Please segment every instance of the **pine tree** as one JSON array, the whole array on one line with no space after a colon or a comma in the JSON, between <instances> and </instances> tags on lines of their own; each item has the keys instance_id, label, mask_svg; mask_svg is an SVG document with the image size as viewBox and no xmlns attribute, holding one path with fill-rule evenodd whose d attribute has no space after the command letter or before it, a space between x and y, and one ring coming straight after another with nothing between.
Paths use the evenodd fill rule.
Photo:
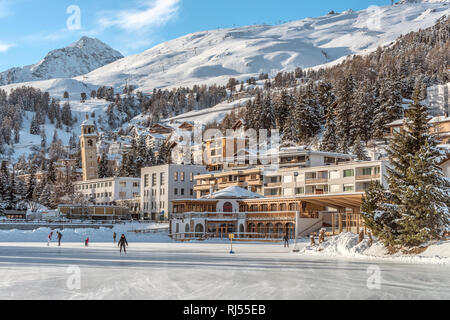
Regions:
<instances>
[{"instance_id":1,"label":"pine tree","mask_svg":"<svg viewBox=\"0 0 450 320\"><path fill-rule=\"evenodd\" d=\"M39 135L40 133L40 127L35 115L33 118L30 125L30 134L35 135Z\"/></svg>"},{"instance_id":2,"label":"pine tree","mask_svg":"<svg viewBox=\"0 0 450 320\"><path fill-rule=\"evenodd\" d=\"M51 199L52 197L52 188L51 184L47 183L46 182L43 186L42 192L40 194L38 200L39 203L47 208L53 208Z\"/></svg>"},{"instance_id":3,"label":"pine tree","mask_svg":"<svg viewBox=\"0 0 450 320\"><path fill-rule=\"evenodd\" d=\"M343 153L348 153L351 145L353 144L355 138L351 134L351 116L353 108L353 98L355 83L354 84L354 78L350 75L345 77L345 78L338 82L336 89L336 95L337 97L335 110L336 118L336 134L339 146L337 150Z\"/></svg>"},{"instance_id":4,"label":"pine tree","mask_svg":"<svg viewBox=\"0 0 450 320\"><path fill-rule=\"evenodd\" d=\"M43 126L42 125L40 134L41 138L41 149L44 149L45 150L47 146L47 139L46 135L45 126Z\"/></svg>"},{"instance_id":5,"label":"pine tree","mask_svg":"<svg viewBox=\"0 0 450 320\"><path fill-rule=\"evenodd\" d=\"M105 152L103 152L101 158L101 159L98 165L99 167L98 174L99 172L99 178L101 179L109 177L112 175L110 172L108 164L108 160L107 156Z\"/></svg>"},{"instance_id":6,"label":"pine tree","mask_svg":"<svg viewBox=\"0 0 450 320\"><path fill-rule=\"evenodd\" d=\"M374 233L388 222L391 226L391 230L382 234L377 234L386 245L411 247L420 245L431 240L438 240L450 222L450 216L448 208L450 204L450 185L448 179L444 178L442 170L438 165L443 156L443 152L436 147L437 143L429 133L427 109L416 97L406 114L405 130L394 134L387 150L390 159L390 165L387 170L387 179L390 197L387 201L378 204L371 208L363 210L367 222L378 224L380 228L375 228ZM371 203L375 201L372 194L368 194L366 202ZM380 217L389 218L387 222L383 221Z\"/></svg>"},{"instance_id":7,"label":"pine tree","mask_svg":"<svg viewBox=\"0 0 450 320\"><path fill-rule=\"evenodd\" d=\"M356 139L358 138L362 141L367 142L371 139L372 135L374 108L376 105L375 100L375 96L372 87L372 83L368 81L364 81L364 83L356 90L354 98L354 102L351 114L351 128L350 135Z\"/></svg>"},{"instance_id":8,"label":"pine tree","mask_svg":"<svg viewBox=\"0 0 450 320\"><path fill-rule=\"evenodd\" d=\"M276 127L282 131L284 130L285 126L286 123L289 117L289 110L291 106L291 100L286 90L282 90L279 94L274 97L274 111L276 123Z\"/></svg>"},{"instance_id":9,"label":"pine tree","mask_svg":"<svg viewBox=\"0 0 450 320\"><path fill-rule=\"evenodd\" d=\"M338 142L336 134L336 124L335 119L336 119L334 107L330 107L328 110L326 117L325 130L322 141L321 148L322 151L331 152L337 152L338 148Z\"/></svg>"},{"instance_id":10,"label":"pine tree","mask_svg":"<svg viewBox=\"0 0 450 320\"><path fill-rule=\"evenodd\" d=\"M10 179L9 172L7 168L6 163L4 160L1 165L0 174L0 209L10 209L11 202L10 195Z\"/></svg>"},{"instance_id":11,"label":"pine tree","mask_svg":"<svg viewBox=\"0 0 450 320\"><path fill-rule=\"evenodd\" d=\"M378 107L375 113L374 122L374 136L379 139L383 138L386 126L388 124L401 118L403 114L403 108L402 104L403 100L401 91L401 83L396 72L392 72L392 74L387 78L380 79L381 87L380 85L379 102Z\"/></svg>"},{"instance_id":12,"label":"pine tree","mask_svg":"<svg viewBox=\"0 0 450 320\"><path fill-rule=\"evenodd\" d=\"M362 142L360 137L357 137L354 143L352 150L353 154L357 156L357 159L362 161L366 161L370 160L365 149L363 142Z\"/></svg>"},{"instance_id":13,"label":"pine tree","mask_svg":"<svg viewBox=\"0 0 450 320\"><path fill-rule=\"evenodd\" d=\"M390 203L392 198L391 194L385 190L381 184L377 181L372 182L365 194L361 208L361 213L365 223L366 227L370 229L374 235L378 237L386 246L391 246L395 244L396 240L399 236L400 231L400 227L397 222L399 215L395 210L392 210Z\"/></svg>"}]
</instances>

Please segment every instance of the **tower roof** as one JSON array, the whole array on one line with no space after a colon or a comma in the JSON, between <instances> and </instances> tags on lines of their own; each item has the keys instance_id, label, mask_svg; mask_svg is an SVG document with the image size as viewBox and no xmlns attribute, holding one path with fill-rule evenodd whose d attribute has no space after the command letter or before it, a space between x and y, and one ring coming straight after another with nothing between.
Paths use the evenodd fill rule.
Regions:
<instances>
[{"instance_id":1,"label":"tower roof","mask_svg":"<svg viewBox=\"0 0 450 320\"><path fill-rule=\"evenodd\" d=\"M94 124L93 120L89 119L87 119L80 125L83 126L94 126Z\"/></svg>"}]
</instances>

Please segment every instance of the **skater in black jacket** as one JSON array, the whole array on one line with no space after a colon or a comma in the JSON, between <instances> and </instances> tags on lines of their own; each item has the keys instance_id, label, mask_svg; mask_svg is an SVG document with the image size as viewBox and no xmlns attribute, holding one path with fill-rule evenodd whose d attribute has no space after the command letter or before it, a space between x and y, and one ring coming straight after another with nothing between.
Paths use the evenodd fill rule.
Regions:
<instances>
[{"instance_id":1,"label":"skater in black jacket","mask_svg":"<svg viewBox=\"0 0 450 320\"><path fill-rule=\"evenodd\" d=\"M285 247L289 248L289 239L290 241L289 236L287 232L283 239L284 241L284 247L287 248Z\"/></svg>"},{"instance_id":2,"label":"skater in black jacket","mask_svg":"<svg viewBox=\"0 0 450 320\"><path fill-rule=\"evenodd\" d=\"M128 243L124 234L123 233L118 243L118 247L120 247L120 253L122 253L122 248L124 251L125 254L126 252L126 246L128 246Z\"/></svg>"},{"instance_id":3,"label":"skater in black jacket","mask_svg":"<svg viewBox=\"0 0 450 320\"><path fill-rule=\"evenodd\" d=\"M57 233L58 245L59 246L61 246L62 233L58 231Z\"/></svg>"}]
</instances>

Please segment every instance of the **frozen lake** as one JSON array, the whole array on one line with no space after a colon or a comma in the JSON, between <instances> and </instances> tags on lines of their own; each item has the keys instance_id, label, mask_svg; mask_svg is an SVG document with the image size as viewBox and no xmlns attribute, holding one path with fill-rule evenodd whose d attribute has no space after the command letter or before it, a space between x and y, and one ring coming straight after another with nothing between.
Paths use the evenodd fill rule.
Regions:
<instances>
[{"instance_id":1,"label":"frozen lake","mask_svg":"<svg viewBox=\"0 0 450 320\"><path fill-rule=\"evenodd\" d=\"M112 244L93 244L87 248L79 244L64 244L60 249L53 244L49 247L39 243L0 243L0 299L189 299L222 300L323 299L450 299L450 267L443 265L413 264L351 260L342 258L328 259L295 254L277 244L235 244L236 255L229 255L229 245L225 243L131 243L127 256L120 256L117 247ZM381 289L368 288L368 279L373 279L374 272L369 270L379 270Z\"/></svg>"}]
</instances>

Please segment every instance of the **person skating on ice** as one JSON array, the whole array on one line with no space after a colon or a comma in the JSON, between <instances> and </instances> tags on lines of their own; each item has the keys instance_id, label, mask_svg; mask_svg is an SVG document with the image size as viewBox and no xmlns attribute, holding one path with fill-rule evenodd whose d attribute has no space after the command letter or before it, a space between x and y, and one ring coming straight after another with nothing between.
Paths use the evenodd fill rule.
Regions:
<instances>
[{"instance_id":1,"label":"person skating on ice","mask_svg":"<svg viewBox=\"0 0 450 320\"><path fill-rule=\"evenodd\" d=\"M123 233L118 243L118 247L120 247L120 253L122 253L122 248L123 250L126 255L126 248L128 245L128 244L127 240L124 234Z\"/></svg>"},{"instance_id":2,"label":"person skating on ice","mask_svg":"<svg viewBox=\"0 0 450 320\"><path fill-rule=\"evenodd\" d=\"M48 241L47 246L50 246L50 242L51 242L53 236L53 232L49 232L51 233L48 235Z\"/></svg>"}]
</instances>

